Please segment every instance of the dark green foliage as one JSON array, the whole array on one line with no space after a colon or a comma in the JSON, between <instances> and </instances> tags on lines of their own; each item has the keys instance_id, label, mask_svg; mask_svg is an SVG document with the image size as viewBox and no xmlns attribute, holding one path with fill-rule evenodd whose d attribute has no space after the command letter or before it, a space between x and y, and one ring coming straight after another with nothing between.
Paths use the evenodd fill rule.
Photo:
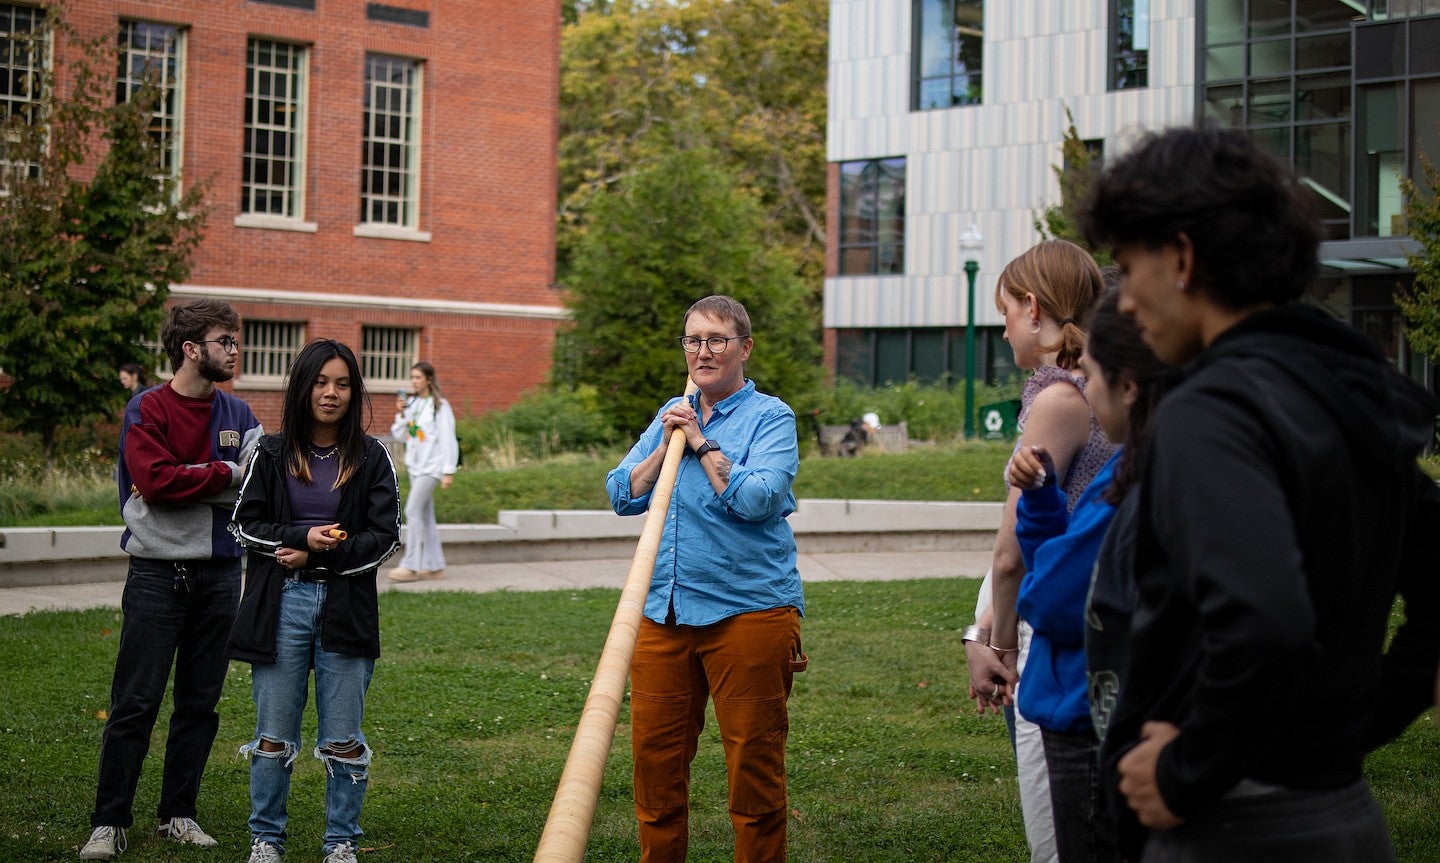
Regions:
<instances>
[{"instance_id":1,"label":"dark green foliage","mask_svg":"<svg viewBox=\"0 0 1440 863\"><path fill-rule=\"evenodd\" d=\"M1412 347L1435 361L1440 361L1440 194L1440 171L1425 153L1421 153L1420 158L1425 182L1424 189L1411 178L1401 178L1401 188L1406 200L1405 211L1410 234L1421 246L1421 253L1406 255L1406 260L1416 273L1411 290L1398 292L1394 300L1406 318L1408 340Z\"/></svg>"},{"instance_id":2,"label":"dark green foliage","mask_svg":"<svg viewBox=\"0 0 1440 863\"><path fill-rule=\"evenodd\" d=\"M828 4L825 0L688 0L684 3L653 3L640 0L566 0L562 40L557 261L561 281L568 283L575 245L591 227L589 204L593 197L668 151L708 146L758 203L766 221L767 242L794 260L810 291L812 326L818 328L823 261L826 167L825 142Z\"/></svg>"},{"instance_id":3,"label":"dark green foliage","mask_svg":"<svg viewBox=\"0 0 1440 863\"><path fill-rule=\"evenodd\" d=\"M484 457L485 453L513 447L515 457L524 460L546 458L569 452L584 452L613 446L619 437L606 419L594 386L581 386L572 389L543 387L528 392L506 410L488 413L473 424L473 445L464 448L477 450L477 458ZM470 436L465 434L466 444L471 443Z\"/></svg>"},{"instance_id":4,"label":"dark green foliage","mask_svg":"<svg viewBox=\"0 0 1440 863\"><path fill-rule=\"evenodd\" d=\"M623 435L638 435L666 399L684 390L686 364L677 340L683 331L683 314L694 301L711 294L729 294L744 303L751 317L755 344L746 373L763 390L788 401L809 390L817 381L819 350L809 323L804 287L789 260L763 243L763 223L755 206L707 150L677 150L664 155L619 186L600 195L591 203L592 224L579 244L569 285L575 325L557 343L557 375L573 374L573 382L594 385L608 418Z\"/></svg>"},{"instance_id":5,"label":"dark green foliage","mask_svg":"<svg viewBox=\"0 0 1440 863\"><path fill-rule=\"evenodd\" d=\"M76 50L77 61L64 69L69 88L59 97L53 75L45 76L40 115L48 120L44 126L30 125L17 113L3 122L3 160L39 166L37 170L6 173L7 194L0 196L0 366L12 381L0 391L0 411L10 429L38 434L47 453L52 453L57 429L115 417L128 394L114 381L116 367L130 361L153 367L155 360L140 343L157 335L170 285L187 278L189 256L199 241L205 213L200 186L177 198L172 182L158 180L159 144L148 134L149 109L158 94L152 89L127 104L115 105L108 83L114 67L114 35L85 42L70 32L52 12L48 25Z\"/></svg>"},{"instance_id":6,"label":"dark green foliage","mask_svg":"<svg viewBox=\"0 0 1440 863\"><path fill-rule=\"evenodd\" d=\"M1078 134L1070 109L1066 107L1067 130L1061 147L1062 163L1050 166L1060 185L1061 201L1034 215L1032 223L1042 240L1063 239L1073 242L1090 252L1102 267L1111 261L1109 251L1092 249L1081 234L1078 225L1078 209L1083 205L1092 181L1102 167Z\"/></svg>"}]
</instances>

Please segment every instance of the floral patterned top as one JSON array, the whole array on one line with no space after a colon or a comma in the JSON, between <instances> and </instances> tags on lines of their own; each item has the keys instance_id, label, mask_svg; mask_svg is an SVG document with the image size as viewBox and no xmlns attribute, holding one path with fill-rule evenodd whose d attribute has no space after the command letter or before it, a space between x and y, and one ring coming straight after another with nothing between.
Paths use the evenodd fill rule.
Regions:
<instances>
[{"instance_id":1,"label":"floral patterned top","mask_svg":"<svg viewBox=\"0 0 1440 863\"><path fill-rule=\"evenodd\" d=\"M1090 416L1090 434L1085 446L1072 462L1061 487L1067 497L1067 508L1072 511L1084 490L1110 457L1117 445L1108 440L1092 412ZM1021 399L1022 404L1018 419L1018 427L1022 433L1031 408L1035 399L1041 391L1050 385L1063 382L1075 386L1084 395L1086 384L1084 376L1053 365L1045 365L1036 369L1034 373L1024 384ZM1005 478L1007 491L1009 487L1007 462ZM1021 445L1017 439L1016 450Z\"/></svg>"}]
</instances>

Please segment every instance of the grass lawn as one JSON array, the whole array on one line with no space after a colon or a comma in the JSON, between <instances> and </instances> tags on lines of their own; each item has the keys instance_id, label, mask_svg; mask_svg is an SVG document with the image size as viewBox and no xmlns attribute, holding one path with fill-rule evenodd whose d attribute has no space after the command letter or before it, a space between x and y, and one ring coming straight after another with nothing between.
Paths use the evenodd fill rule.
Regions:
<instances>
[{"instance_id":1,"label":"grass lawn","mask_svg":"<svg viewBox=\"0 0 1440 863\"><path fill-rule=\"evenodd\" d=\"M795 680L790 743L791 859L803 863L842 861L1024 861L1026 856L1009 744L999 718L976 716L966 700L958 630L968 621L978 583L968 580L810 584L804 638L811 668ZM365 817L364 861L530 861L618 598L618 590L580 592L382 595L383 651L369 698L366 732L375 755ZM71 861L88 830L99 740L118 634L119 614L113 609L0 618L0 789L0 861ZM222 721L202 791L201 824L223 844L219 853L162 844L148 836L158 790L167 703L142 777L126 861L240 861L245 856L248 771L235 752L254 730L248 666L233 663L220 708ZM1389 815L1402 861L1440 861L1440 730L1430 716L1370 761L1370 776ZM692 862L721 863L731 859L723 763L712 719L694 766ZM622 713L586 860L631 861L638 855L630 801L628 733ZM291 798L291 862L318 863L323 820L323 771L305 743ZM313 741L313 717L304 732Z\"/></svg>"}]
</instances>

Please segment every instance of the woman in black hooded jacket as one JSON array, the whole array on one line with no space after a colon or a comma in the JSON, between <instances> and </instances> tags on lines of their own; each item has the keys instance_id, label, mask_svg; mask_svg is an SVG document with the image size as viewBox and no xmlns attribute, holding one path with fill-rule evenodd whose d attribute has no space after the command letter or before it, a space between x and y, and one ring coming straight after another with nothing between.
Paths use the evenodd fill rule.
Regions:
<instances>
[{"instance_id":1,"label":"woman in black hooded jacket","mask_svg":"<svg viewBox=\"0 0 1440 863\"><path fill-rule=\"evenodd\" d=\"M354 863L371 754L361 730L365 696L379 651L376 575L379 565L399 548L399 498L395 472L385 447L362 431L361 406L367 402L358 364L350 348L331 339L306 344L292 365L286 390L282 432L261 439L242 486L230 528L247 551L247 573L240 607L227 647L227 656L251 663L257 724L255 740L240 749L251 764L251 863L276 863L285 850L288 792L312 668L319 725L315 754L327 770L325 863Z\"/></svg>"}]
</instances>

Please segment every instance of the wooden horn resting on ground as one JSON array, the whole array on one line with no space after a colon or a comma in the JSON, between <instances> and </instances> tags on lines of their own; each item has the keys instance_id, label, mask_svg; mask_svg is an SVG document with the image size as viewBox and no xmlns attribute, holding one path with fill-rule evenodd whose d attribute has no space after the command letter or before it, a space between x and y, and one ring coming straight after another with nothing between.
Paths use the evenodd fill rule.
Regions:
<instances>
[{"instance_id":1,"label":"wooden horn resting on ground","mask_svg":"<svg viewBox=\"0 0 1440 863\"><path fill-rule=\"evenodd\" d=\"M644 526L596 670L534 859L535 863L579 863L583 858L611 743L613 739L658 549L686 442L683 430L673 430L660 473L652 492ZM686 395L695 392L695 385L687 380Z\"/></svg>"}]
</instances>

